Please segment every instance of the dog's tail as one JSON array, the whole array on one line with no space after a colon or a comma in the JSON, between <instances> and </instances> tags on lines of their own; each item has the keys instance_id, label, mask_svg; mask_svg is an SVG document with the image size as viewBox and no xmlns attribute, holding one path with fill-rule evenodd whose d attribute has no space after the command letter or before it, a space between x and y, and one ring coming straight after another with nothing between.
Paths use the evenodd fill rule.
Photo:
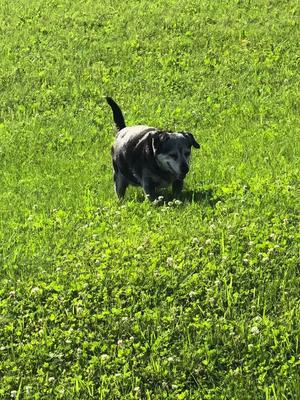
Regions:
<instances>
[{"instance_id":1,"label":"dog's tail","mask_svg":"<svg viewBox=\"0 0 300 400\"><path fill-rule=\"evenodd\" d=\"M107 102L110 106L112 109L114 121L118 131L126 127L124 117L120 108L116 103L111 97L106 97Z\"/></svg>"}]
</instances>

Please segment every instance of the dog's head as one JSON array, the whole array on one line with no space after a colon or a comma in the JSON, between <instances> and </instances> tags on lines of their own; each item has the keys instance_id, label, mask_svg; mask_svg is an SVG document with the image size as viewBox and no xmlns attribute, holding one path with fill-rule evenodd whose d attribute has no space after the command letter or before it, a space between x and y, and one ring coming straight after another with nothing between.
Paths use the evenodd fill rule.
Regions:
<instances>
[{"instance_id":1,"label":"dog's head","mask_svg":"<svg viewBox=\"0 0 300 400\"><path fill-rule=\"evenodd\" d=\"M196 141L194 137L191 133L181 132L183 133L172 133L161 131L156 131L152 137L152 146L155 159L160 168L172 174L177 179L184 179L189 170L189 164L191 151L191 147L199 149L200 145Z\"/></svg>"}]
</instances>

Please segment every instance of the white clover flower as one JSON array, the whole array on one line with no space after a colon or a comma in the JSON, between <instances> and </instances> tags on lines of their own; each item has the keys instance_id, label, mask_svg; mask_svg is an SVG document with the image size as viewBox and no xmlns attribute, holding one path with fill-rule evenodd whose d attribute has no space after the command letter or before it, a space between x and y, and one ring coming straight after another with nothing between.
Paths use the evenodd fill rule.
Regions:
<instances>
[{"instance_id":1,"label":"white clover flower","mask_svg":"<svg viewBox=\"0 0 300 400\"><path fill-rule=\"evenodd\" d=\"M172 266L174 263L174 261L172 257L168 257L166 261L166 262L168 266Z\"/></svg>"},{"instance_id":2,"label":"white clover flower","mask_svg":"<svg viewBox=\"0 0 300 400\"><path fill-rule=\"evenodd\" d=\"M250 331L252 335L253 334L254 335L258 335L260 332L259 328L257 326L253 326Z\"/></svg>"},{"instance_id":3,"label":"white clover flower","mask_svg":"<svg viewBox=\"0 0 300 400\"><path fill-rule=\"evenodd\" d=\"M80 305L79 304L76 308L76 312L77 314L81 314L83 311L83 307Z\"/></svg>"},{"instance_id":4,"label":"white clover flower","mask_svg":"<svg viewBox=\"0 0 300 400\"><path fill-rule=\"evenodd\" d=\"M162 203L164 199L164 197L162 196L158 196L158 198L153 201L153 202L154 205L158 205Z\"/></svg>"},{"instance_id":5,"label":"white clover flower","mask_svg":"<svg viewBox=\"0 0 300 400\"><path fill-rule=\"evenodd\" d=\"M49 377L48 380L49 383L53 383L55 380L55 378L53 377Z\"/></svg>"},{"instance_id":6,"label":"white clover flower","mask_svg":"<svg viewBox=\"0 0 300 400\"><path fill-rule=\"evenodd\" d=\"M31 289L31 293L34 294L38 294L40 292L40 288L39 287L35 287Z\"/></svg>"},{"instance_id":7,"label":"white clover flower","mask_svg":"<svg viewBox=\"0 0 300 400\"><path fill-rule=\"evenodd\" d=\"M108 354L102 354L100 357L100 358L102 361L106 361L110 358Z\"/></svg>"},{"instance_id":8,"label":"white clover flower","mask_svg":"<svg viewBox=\"0 0 300 400\"><path fill-rule=\"evenodd\" d=\"M195 244L199 244L200 241L199 240L197 237L194 237L192 240L192 244L197 245Z\"/></svg>"},{"instance_id":9,"label":"white clover flower","mask_svg":"<svg viewBox=\"0 0 300 400\"><path fill-rule=\"evenodd\" d=\"M13 398L15 398L17 395L17 391L16 390L12 390L10 393L10 397Z\"/></svg>"},{"instance_id":10,"label":"white clover flower","mask_svg":"<svg viewBox=\"0 0 300 400\"><path fill-rule=\"evenodd\" d=\"M124 341L121 339L119 339L117 343L118 347L123 347L124 345Z\"/></svg>"},{"instance_id":11,"label":"white clover flower","mask_svg":"<svg viewBox=\"0 0 300 400\"><path fill-rule=\"evenodd\" d=\"M212 243L211 239L207 239L205 242L205 245L210 245Z\"/></svg>"},{"instance_id":12,"label":"white clover flower","mask_svg":"<svg viewBox=\"0 0 300 400\"><path fill-rule=\"evenodd\" d=\"M32 387L33 386L28 385L24 387L26 394L29 395L31 391Z\"/></svg>"}]
</instances>

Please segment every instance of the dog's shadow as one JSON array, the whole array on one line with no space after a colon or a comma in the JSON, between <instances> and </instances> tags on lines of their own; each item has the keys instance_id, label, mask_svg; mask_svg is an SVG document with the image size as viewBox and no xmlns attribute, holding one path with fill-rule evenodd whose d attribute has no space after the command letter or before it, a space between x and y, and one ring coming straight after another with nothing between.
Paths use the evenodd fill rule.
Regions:
<instances>
[{"instance_id":1,"label":"dog's shadow","mask_svg":"<svg viewBox=\"0 0 300 400\"><path fill-rule=\"evenodd\" d=\"M167 189L159 191L157 198L153 203L158 206L163 206L167 204L173 203L177 206L176 200L179 200L182 204L191 203L204 203L208 204L213 207L214 207L217 202L222 199L218 196L217 196L213 189L209 188L210 189L194 190L184 190L178 195L174 195ZM145 197L142 193L138 193L136 200L139 202L145 202Z\"/></svg>"},{"instance_id":2,"label":"dog's shadow","mask_svg":"<svg viewBox=\"0 0 300 400\"><path fill-rule=\"evenodd\" d=\"M211 204L215 204L219 200L216 196L213 190L214 189L205 189L201 190L185 190L177 197L180 201L184 202L195 203L200 203L207 202Z\"/></svg>"}]
</instances>

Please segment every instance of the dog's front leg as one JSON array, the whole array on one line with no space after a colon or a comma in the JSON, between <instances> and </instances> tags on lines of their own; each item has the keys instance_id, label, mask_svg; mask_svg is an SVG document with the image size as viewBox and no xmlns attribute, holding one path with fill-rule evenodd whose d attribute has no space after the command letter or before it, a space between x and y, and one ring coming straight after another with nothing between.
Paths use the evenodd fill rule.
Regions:
<instances>
[{"instance_id":1,"label":"dog's front leg","mask_svg":"<svg viewBox=\"0 0 300 400\"><path fill-rule=\"evenodd\" d=\"M172 191L173 195L179 195L181 192L183 188L183 180L175 180L172 185Z\"/></svg>"},{"instance_id":2,"label":"dog's front leg","mask_svg":"<svg viewBox=\"0 0 300 400\"><path fill-rule=\"evenodd\" d=\"M152 201L154 201L156 197L156 193L155 191L156 187L155 183L152 178L148 177L145 177L143 180L143 187L146 197L150 199Z\"/></svg>"}]
</instances>

